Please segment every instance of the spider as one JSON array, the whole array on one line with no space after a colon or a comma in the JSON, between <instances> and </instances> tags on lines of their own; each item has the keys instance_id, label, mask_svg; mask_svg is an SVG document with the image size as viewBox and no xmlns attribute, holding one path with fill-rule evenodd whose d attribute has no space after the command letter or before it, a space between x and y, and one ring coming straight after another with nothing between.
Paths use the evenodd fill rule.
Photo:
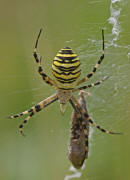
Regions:
<instances>
[{"instance_id":1,"label":"spider","mask_svg":"<svg viewBox=\"0 0 130 180\"><path fill-rule=\"evenodd\" d=\"M52 68L52 72L54 77L54 81L47 75L44 72L41 64L42 56L39 59L37 52L37 48L40 35L41 35L42 29L40 29L40 31L37 37L33 54L35 60L38 66L38 71L44 81L48 84L56 89L56 93L49 97L43 100L36 105L25 111L8 117L12 119L17 118L24 115L29 114L22 123L19 127L19 130L22 135L24 135L23 133L23 129L24 125L28 122L31 117L44 108L57 100L59 100L60 105L60 109L63 115L65 111L66 103L69 102L75 109L75 104L77 107L78 111L82 114L83 114L86 119L87 120L94 125L99 129L107 133L111 133L111 132L103 130L92 121L87 114L84 108L82 108L76 99L73 95L73 93L77 91L95 86L100 84L108 78L109 77L105 77L101 80L95 83L79 87L76 87L79 85L89 80L94 74L104 58L104 30L102 30L102 54L91 72L85 77L79 81L78 80L79 77L81 72L80 65L80 61L76 53L73 52L71 48L67 47L64 48L59 51L55 57L53 61Z\"/></svg>"}]
</instances>

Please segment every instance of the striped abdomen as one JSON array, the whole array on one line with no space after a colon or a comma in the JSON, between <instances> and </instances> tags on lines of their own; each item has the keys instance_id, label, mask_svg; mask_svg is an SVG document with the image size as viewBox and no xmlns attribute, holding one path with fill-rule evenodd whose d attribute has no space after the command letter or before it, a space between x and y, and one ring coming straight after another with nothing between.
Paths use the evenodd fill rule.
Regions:
<instances>
[{"instance_id":1,"label":"striped abdomen","mask_svg":"<svg viewBox=\"0 0 130 180\"><path fill-rule=\"evenodd\" d=\"M80 75L81 71L80 67L80 63L79 58L78 58L76 53L73 52L71 48L67 47L66 47L62 49L61 49L57 54L53 61L52 68L52 72L55 78L56 82L57 85L59 89L64 89L66 90L73 89L76 85L77 80Z\"/></svg>"}]
</instances>

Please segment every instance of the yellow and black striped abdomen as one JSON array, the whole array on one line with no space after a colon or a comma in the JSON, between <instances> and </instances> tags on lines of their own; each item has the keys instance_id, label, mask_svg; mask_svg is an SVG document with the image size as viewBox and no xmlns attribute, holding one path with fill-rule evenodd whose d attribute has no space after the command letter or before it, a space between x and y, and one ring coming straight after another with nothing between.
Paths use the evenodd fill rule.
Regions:
<instances>
[{"instance_id":1,"label":"yellow and black striped abdomen","mask_svg":"<svg viewBox=\"0 0 130 180\"><path fill-rule=\"evenodd\" d=\"M66 48L61 49L57 54L53 61L52 68L52 72L55 78L58 88L61 89L69 90L74 88L76 85L77 80L80 75L81 71L80 67L80 63L79 58L78 58L76 53L73 52L71 48L67 47L64 47Z\"/></svg>"}]
</instances>

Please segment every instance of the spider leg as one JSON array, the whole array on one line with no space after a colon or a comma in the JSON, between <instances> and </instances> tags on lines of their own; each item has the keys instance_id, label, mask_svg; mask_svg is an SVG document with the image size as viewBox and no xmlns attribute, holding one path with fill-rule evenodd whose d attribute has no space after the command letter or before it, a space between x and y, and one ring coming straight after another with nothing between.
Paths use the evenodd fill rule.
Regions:
<instances>
[{"instance_id":1,"label":"spider leg","mask_svg":"<svg viewBox=\"0 0 130 180\"><path fill-rule=\"evenodd\" d=\"M21 125L20 123L19 129L20 133L24 136L26 135L23 133L23 128L24 126L34 114L34 112L33 112L28 116L27 116L23 122L22 123Z\"/></svg>"},{"instance_id":2,"label":"spider leg","mask_svg":"<svg viewBox=\"0 0 130 180\"><path fill-rule=\"evenodd\" d=\"M35 59L37 64L38 64L38 71L40 75L41 75L43 80L48 84L52 86L55 86L55 82L50 78L43 72L43 69L41 65L41 61L42 57L41 56L39 60L39 57L38 59L37 50L38 43L42 30L41 28L36 41L34 50L33 55Z\"/></svg>"},{"instance_id":3,"label":"spider leg","mask_svg":"<svg viewBox=\"0 0 130 180\"><path fill-rule=\"evenodd\" d=\"M89 139L88 141L89 135L89 126L86 122L84 125L84 127L85 141L85 150L86 154L85 158L88 158L89 144Z\"/></svg>"},{"instance_id":4,"label":"spider leg","mask_svg":"<svg viewBox=\"0 0 130 180\"><path fill-rule=\"evenodd\" d=\"M72 96L71 100L73 103L74 104L75 104L78 110L81 114L82 115L83 115L86 120L87 121L92 124L98 129L102 132L106 133L107 134L121 134L123 133L118 133L109 131L104 129L98 125L94 122L92 120L89 116L88 114L83 107L80 106L80 105L74 96Z\"/></svg>"},{"instance_id":5,"label":"spider leg","mask_svg":"<svg viewBox=\"0 0 130 180\"><path fill-rule=\"evenodd\" d=\"M88 119L91 124L92 124L98 129L102 132L106 133L107 134L120 134L121 135L123 133L114 132L106 130L101 127L94 122L92 120L89 116L88 114Z\"/></svg>"},{"instance_id":6,"label":"spider leg","mask_svg":"<svg viewBox=\"0 0 130 180\"><path fill-rule=\"evenodd\" d=\"M78 85L83 83L84 82L88 81L94 74L101 63L104 58L104 30L102 30L102 56L101 54L100 58L97 63L94 67L91 73L90 73L84 78L80 80L77 84Z\"/></svg>"},{"instance_id":7,"label":"spider leg","mask_svg":"<svg viewBox=\"0 0 130 180\"><path fill-rule=\"evenodd\" d=\"M85 89L93 87L99 85L110 77L107 76L105 77L101 80L97 82L89 84L90 85L86 85L72 90L74 92Z\"/></svg>"},{"instance_id":8,"label":"spider leg","mask_svg":"<svg viewBox=\"0 0 130 180\"><path fill-rule=\"evenodd\" d=\"M33 107L32 107L30 112L31 112L29 116L28 115L19 127L19 130L22 135L24 135L23 130L23 128L26 122L27 123L28 122L30 118L38 112L40 111L47 106L57 100L58 100L57 94L53 95L50 97L42 101Z\"/></svg>"},{"instance_id":9,"label":"spider leg","mask_svg":"<svg viewBox=\"0 0 130 180\"><path fill-rule=\"evenodd\" d=\"M53 95L47 98L40 102L36 105L30 108L30 109L20 113L7 117L12 119L20 117L29 113L39 112L41 110L45 107L58 99L57 94L53 94Z\"/></svg>"}]
</instances>

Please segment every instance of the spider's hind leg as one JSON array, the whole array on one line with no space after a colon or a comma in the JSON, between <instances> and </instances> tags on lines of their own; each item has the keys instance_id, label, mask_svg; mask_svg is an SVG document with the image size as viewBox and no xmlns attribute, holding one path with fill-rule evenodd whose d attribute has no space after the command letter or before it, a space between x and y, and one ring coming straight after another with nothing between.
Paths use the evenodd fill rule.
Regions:
<instances>
[{"instance_id":1,"label":"spider's hind leg","mask_svg":"<svg viewBox=\"0 0 130 180\"><path fill-rule=\"evenodd\" d=\"M8 118L12 119L20 117L29 113L33 110L30 109L25 111L14 115L8 116Z\"/></svg>"},{"instance_id":2,"label":"spider's hind leg","mask_svg":"<svg viewBox=\"0 0 130 180\"><path fill-rule=\"evenodd\" d=\"M34 114L33 112L28 116L27 116L23 122L22 123L21 125L20 123L19 130L20 132L24 137L25 135L23 132L24 123L25 125Z\"/></svg>"},{"instance_id":3,"label":"spider's hind leg","mask_svg":"<svg viewBox=\"0 0 130 180\"><path fill-rule=\"evenodd\" d=\"M7 117L12 119L20 117L29 113L35 112L39 112L41 110L45 107L47 106L58 99L57 93L56 93L51 96L43 100L36 105L30 108L30 109L20 113L10 116Z\"/></svg>"},{"instance_id":4,"label":"spider's hind leg","mask_svg":"<svg viewBox=\"0 0 130 180\"><path fill-rule=\"evenodd\" d=\"M86 120L87 121L92 124L98 129L102 132L108 134L121 134L123 133L118 133L106 130L101 127L94 122L92 120L89 116L86 110L82 107L80 105L76 99L75 100L74 96L72 96L71 101L73 101L76 106L78 110L81 114L82 115L83 115Z\"/></svg>"},{"instance_id":5,"label":"spider's hind leg","mask_svg":"<svg viewBox=\"0 0 130 180\"><path fill-rule=\"evenodd\" d=\"M10 119L11 117L11 119L19 117L26 114L30 113L30 115L26 117L22 124L19 126L19 129L22 135L23 133L22 129L25 123L27 123L27 120L28 122L30 118L38 112L42 110L42 109L46 107L50 104L56 101L57 99L58 101L58 97L56 92L55 94L54 94L51 96L38 103L38 104L34 106L28 110L20 113L18 114L12 115L14 116L9 116Z\"/></svg>"}]
</instances>

